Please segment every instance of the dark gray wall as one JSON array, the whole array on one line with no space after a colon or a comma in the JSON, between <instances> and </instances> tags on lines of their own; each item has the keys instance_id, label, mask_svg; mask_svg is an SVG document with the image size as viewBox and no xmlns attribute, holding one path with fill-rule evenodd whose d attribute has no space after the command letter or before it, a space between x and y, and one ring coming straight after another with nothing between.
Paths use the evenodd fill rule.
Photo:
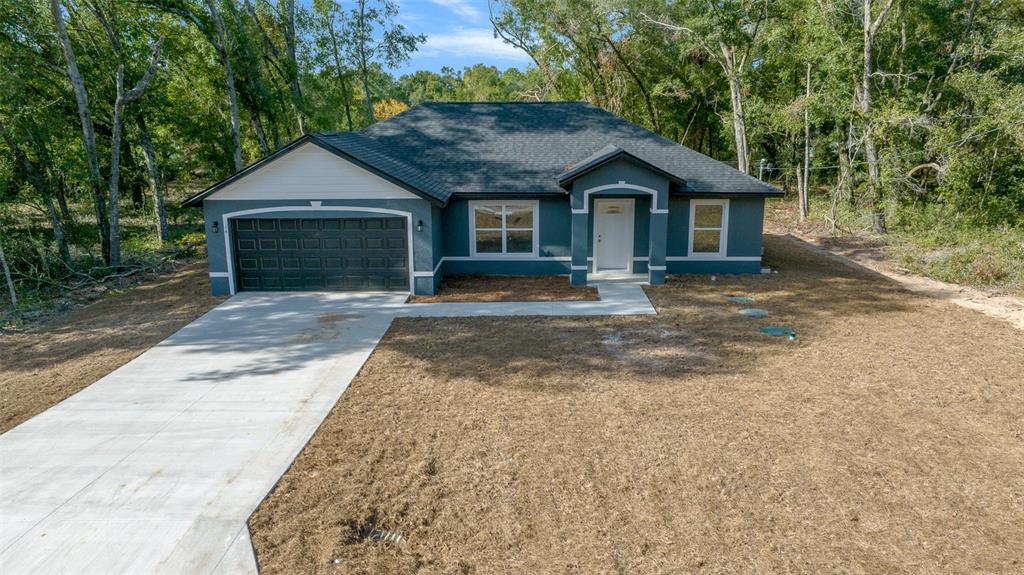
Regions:
<instances>
[{"instance_id":1,"label":"dark gray wall","mask_svg":"<svg viewBox=\"0 0 1024 575\"><path fill-rule=\"evenodd\" d=\"M761 257L764 208L764 197L741 197L739 198L730 198L727 243L727 257ZM669 203L667 257L686 256L688 251L689 233L689 197L673 196Z\"/></svg>"}]
</instances>

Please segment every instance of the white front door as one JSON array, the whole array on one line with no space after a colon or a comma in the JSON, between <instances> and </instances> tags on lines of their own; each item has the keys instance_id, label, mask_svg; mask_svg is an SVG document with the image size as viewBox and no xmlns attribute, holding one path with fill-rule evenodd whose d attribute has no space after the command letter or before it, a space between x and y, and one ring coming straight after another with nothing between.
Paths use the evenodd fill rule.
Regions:
<instances>
[{"instance_id":1,"label":"white front door","mask_svg":"<svg viewBox=\"0 0 1024 575\"><path fill-rule=\"evenodd\" d=\"M634 205L633 199L594 199L594 270L598 273L606 271L632 272Z\"/></svg>"}]
</instances>

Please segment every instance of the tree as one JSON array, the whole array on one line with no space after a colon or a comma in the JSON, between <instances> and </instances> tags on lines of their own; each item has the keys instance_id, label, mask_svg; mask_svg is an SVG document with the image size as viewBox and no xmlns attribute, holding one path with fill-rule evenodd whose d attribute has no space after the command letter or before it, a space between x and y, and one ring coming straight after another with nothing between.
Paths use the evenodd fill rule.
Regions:
<instances>
[{"instance_id":1,"label":"tree","mask_svg":"<svg viewBox=\"0 0 1024 575\"><path fill-rule=\"evenodd\" d=\"M387 119L405 111L409 108L405 103L392 99L387 99L383 100L379 100L374 103L374 115L379 119Z\"/></svg>"},{"instance_id":2,"label":"tree","mask_svg":"<svg viewBox=\"0 0 1024 575\"><path fill-rule=\"evenodd\" d=\"M863 68L860 103L860 109L863 119L863 136L868 169L868 192L873 205L873 226L876 233L884 233L887 229L882 209L883 193L879 183L880 175L879 163L872 122L872 77L874 72L873 51L876 37L894 3L894 0L885 0L876 17L871 11L874 0L863 0Z\"/></svg>"},{"instance_id":3,"label":"tree","mask_svg":"<svg viewBox=\"0 0 1024 575\"><path fill-rule=\"evenodd\" d=\"M217 0L206 0L210 15L214 22L215 40L215 46L221 59L225 77L225 84L229 103L231 130L233 145L233 157L235 171L240 171L246 166L242 155L240 117L238 103L238 98L232 62L230 46L224 22L217 5Z\"/></svg>"},{"instance_id":4,"label":"tree","mask_svg":"<svg viewBox=\"0 0 1024 575\"><path fill-rule=\"evenodd\" d=\"M684 34L699 46L702 51L720 65L727 78L730 97L733 134L737 159L737 169L749 174L750 157L747 134L747 119L744 109L744 98L745 80L759 33L768 18L768 0L730 0L706 4L689 1L677 3L666 17L644 15L647 22L670 31Z\"/></svg>"},{"instance_id":5,"label":"tree","mask_svg":"<svg viewBox=\"0 0 1024 575\"><path fill-rule=\"evenodd\" d=\"M16 308L18 304L17 292L13 281L12 276L3 247L2 242L0 242L0 267L2 267L5 278L7 288L12 307Z\"/></svg>"},{"instance_id":6,"label":"tree","mask_svg":"<svg viewBox=\"0 0 1024 575\"><path fill-rule=\"evenodd\" d=\"M148 177L154 201L154 213L156 222L157 236L160 243L167 243L170 239L162 178L160 172L156 153L144 116L140 114L137 117L136 122L140 138L140 143L146 163Z\"/></svg>"},{"instance_id":7,"label":"tree","mask_svg":"<svg viewBox=\"0 0 1024 575\"><path fill-rule=\"evenodd\" d=\"M425 35L407 33L404 26L392 22L398 11L398 5L392 0L378 0L371 4L372 0L356 0L356 8L352 9L345 22L344 43L347 47L349 59L359 71L368 123L374 123L373 94L370 80L372 64L376 62L390 68L395 67L408 60L411 53L415 52L417 46L427 40Z\"/></svg>"},{"instance_id":8,"label":"tree","mask_svg":"<svg viewBox=\"0 0 1024 575\"><path fill-rule=\"evenodd\" d=\"M110 226L107 213L105 196L103 190L103 180L100 171L96 145L95 130L90 109L88 93L82 76L78 67L75 52L67 32L60 0L50 0L50 9L56 28L67 66L66 73L74 91L83 137L83 144L88 166L89 177L101 246L104 261L109 265L111 261L111 247Z\"/></svg>"},{"instance_id":9,"label":"tree","mask_svg":"<svg viewBox=\"0 0 1024 575\"><path fill-rule=\"evenodd\" d=\"M316 25L314 29L317 34L316 40L320 53L328 55L317 62L323 66L332 68L337 87L341 95L347 129L350 131L354 129L351 108L350 70L343 63L343 57L339 38L344 34L346 14L336 0L313 0L313 10L316 15Z\"/></svg>"}]
</instances>

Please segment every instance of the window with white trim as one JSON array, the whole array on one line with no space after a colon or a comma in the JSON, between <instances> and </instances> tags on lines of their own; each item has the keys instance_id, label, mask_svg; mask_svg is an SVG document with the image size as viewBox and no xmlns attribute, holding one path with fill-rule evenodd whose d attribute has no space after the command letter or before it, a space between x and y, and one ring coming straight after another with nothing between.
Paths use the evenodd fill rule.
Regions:
<instances>
[{"instance_id":1,"label":"window with white trim","mask_svg":"<svg viewBox=\"0 0 1024 575\"><path fill-rule=\"evenodd\" d=\"M471 222L471 255L476 256L537 256L537 219L538 203L534 201L509 201L501 202L479 201L469 203Z\"/></svg>"},{"instance_id":2,"label":"window with white trim","mask_svg":"<svg viewBox=\"0 0 1024 575\"><path fill-rule=\"evenodd\" d=\"M690 223L689 252L691 256L704 257L725 257L728 222L729 200L690 200Z\"/></svg>"}]
</instances>

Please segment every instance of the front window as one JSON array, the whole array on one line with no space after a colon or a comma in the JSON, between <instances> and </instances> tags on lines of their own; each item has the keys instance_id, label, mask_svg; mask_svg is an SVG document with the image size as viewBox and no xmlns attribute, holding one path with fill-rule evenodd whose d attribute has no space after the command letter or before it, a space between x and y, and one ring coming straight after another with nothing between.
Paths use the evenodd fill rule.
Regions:
<instances>
[{"instance_id":1,"label":"front window","mask_svg":"<svg viewBox=\"0 0 1024 575\"><path fill-rule=\"evenodd\" d=\"M694 256L715 257L724 257L726 253L726 242L729 200L691 200L691 218L690 255Z\"/></svg>"},{"instance_id":2,"label":"front window","mask_svg":"<svg viewBox=\"0 0 1024 575\"><path fill-rule=\"evenodd\" d=\"M470 202L470 212L472 220L472 229L471 246L473 255L536 255L536 238L537 202Z\"/></svg>"}]
</instances>

